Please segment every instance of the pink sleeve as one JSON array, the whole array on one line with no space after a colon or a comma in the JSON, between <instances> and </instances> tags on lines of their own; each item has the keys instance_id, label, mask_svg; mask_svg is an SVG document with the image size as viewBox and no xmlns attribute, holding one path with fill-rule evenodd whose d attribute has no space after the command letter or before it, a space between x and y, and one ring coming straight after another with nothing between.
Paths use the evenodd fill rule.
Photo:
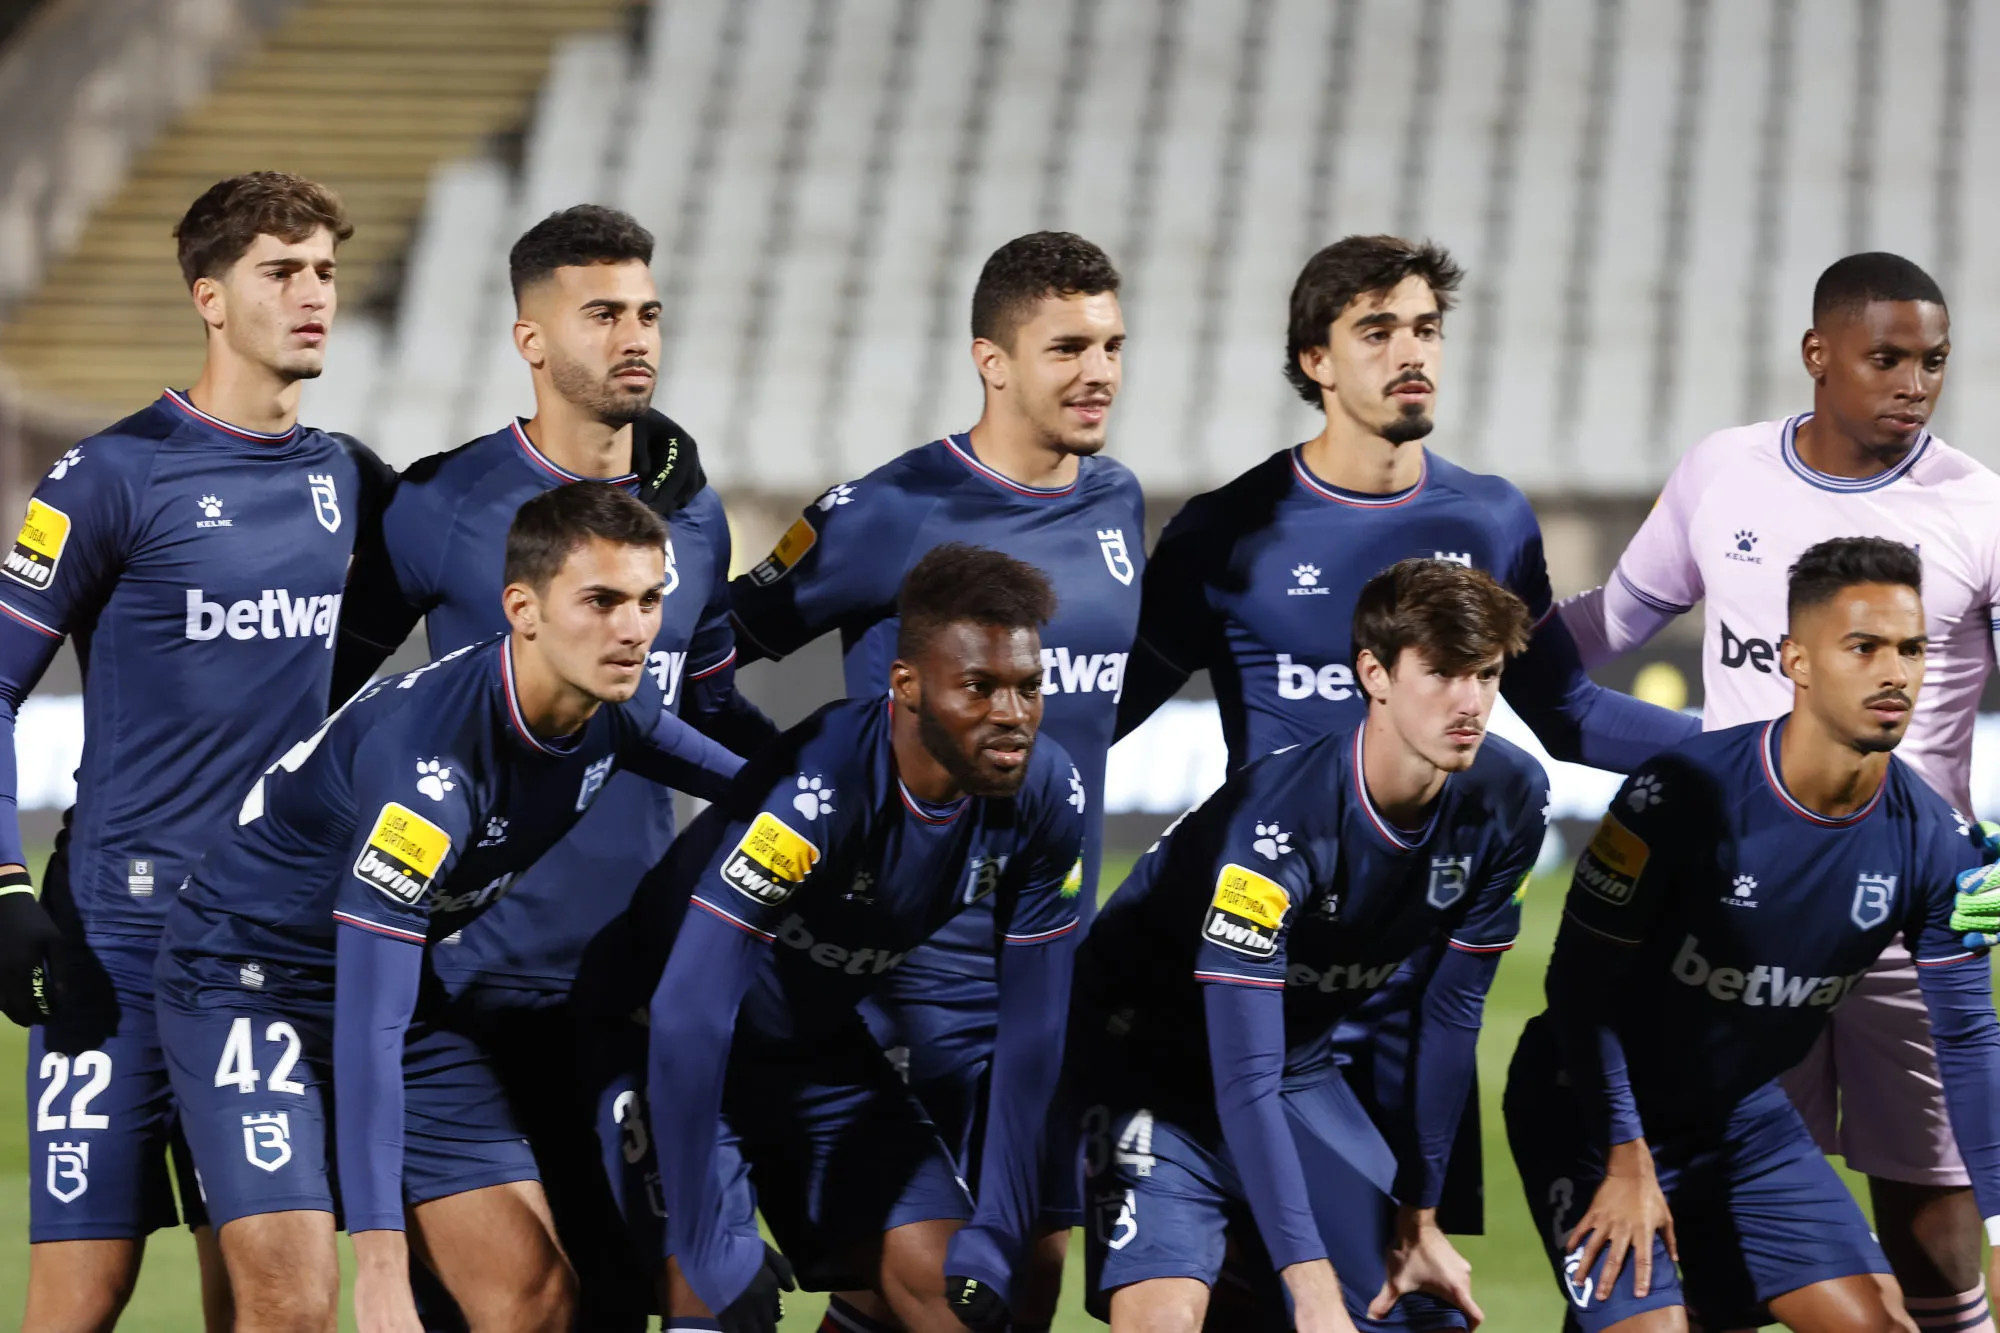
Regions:
<instances>
[{"instance_id":1,"label":"pink sleeve","mask_svg":"<svg viewBox=\"0 0 2000 1333\"><path fill-rule=\"evenodd\" d=\"M1563 600L1556 608L1576 645L1584 669L1591 670L1647 642L1676 616L1635 595L1625 583L1616 581Z\"/></svg>"},{"instance_id":2,"label":"pink sleeve","mask_svg":"<svg viewBox=\"0 0 2000 1333\"><path fill-rule=\"evenodd\" d=\"M1670 476L1655 505L1617 563L1611 582L1638 602L1665 615L1679 615L1691 609L1705 595L1701 575L1692 551L1689 528L1708 470L1705 464L1709 441L1704 441L1682 459Z\"/></svg>"}]
</instances>

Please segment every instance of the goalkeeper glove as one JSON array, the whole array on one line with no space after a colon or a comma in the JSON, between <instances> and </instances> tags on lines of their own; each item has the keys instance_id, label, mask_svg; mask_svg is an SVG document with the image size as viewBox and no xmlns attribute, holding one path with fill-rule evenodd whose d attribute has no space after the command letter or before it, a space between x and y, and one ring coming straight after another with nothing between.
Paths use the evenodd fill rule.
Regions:
<instances>
[{"instance_id":1,"label":"goalkeeper glove","mask_svg":"<svg viewBox=\"0 0 2000 1333\"><path fill-rule=\"evenodd\" d=\"M55 965L63 942L60 930L37 899L25 871L0 877L0 1013L23 1027L45 1022L55 1010Z\"/></svg>"},{"instance_id":2,"label":"goalkeeper glove","mask_svg":"<svg viewBox=\"0 0 2000 1333\"><path fill-rule=\"evenodd\" d=\"M775 1333L783 1312L782 1291L796 1290L794 1272L788 1260L774 1248L766 1243L764 1262L745 1290L716 1316L722 1333Z\"/></svg>"},{"instance_id":3,"label":"goalkeeper glove","mask_svg":"<svg viewBox=\"0 0 2000 1333\"><path fill-rule=\"evenodd\" d=\"M974 1333L1004 1333L1010 1319L1010 1313L1006 1303L995 1289L973 1278L961 1276L948 1276L946 1284L947 1304L963 1325Z\"/></svg>"},{"instance_id":4,"label":"goalkeeper glove","mask_svg":"<svg viewBox=\"0 0 2000 1333\"><path fill-rule=\"evenodd\" d=\"M1957 894L1949 928L1960 934L1965 948L1990 949L2000 944L2000 864L1989 864L1962 871L1956 879Z\"/></svg>"}]
</instances>

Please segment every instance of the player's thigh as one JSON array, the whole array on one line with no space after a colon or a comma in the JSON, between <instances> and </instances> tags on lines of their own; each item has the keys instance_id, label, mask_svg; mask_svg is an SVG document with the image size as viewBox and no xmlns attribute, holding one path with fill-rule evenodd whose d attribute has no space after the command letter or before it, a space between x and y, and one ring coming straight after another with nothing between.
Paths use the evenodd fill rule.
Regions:
<instances>
[{"instance_id":1,"label":"player's thigh","mask_svg":"<svg viewBox=\"0 0 2000 1333\"><path fill-rule=\"evenodd\" d=\"M30 1246L28 1289L22 1325L23 1333L79 1333L113 1328L134 1289L144 1250L144 1239L43 1241Z\"/></svg>"},{"instance_id":2,"label":"player's thigh","mask_svg":"<svg viewBox=\"0 0 2000 1333\"><path fill-rule=\"evenodd\" d=\"M1724 1228L1757 1302L1777 1314L1786 1296L1815 1287L1862 1293L1854 1298L1866 1308L1882 1304L1879 1276L1889 1272L1886 1260L1853 1196L1801 1127L1794 1129L1789 1143L1780 1138L1791 1110L1784 1106L1772 1112L1765 1129L1741 1135L1745 1142L1771 1145L1731 1152L1720 1172L1696 1178L1675 1202L1679 1234L1688 1236L1693 1219L1681 1220L1682 1210L1716 1219L1703 1227L1702 1240ZM1744 1314L1728 1294L1709 1292L1709 1273L1689 1264L1687 1283L1693 1308L1734 1320Z\"/></svg>"},{"instance_id":3,"label":"player's thigh","mask_svg":"<svg viewBox=\"0 0 2000 1333\"><path fill-rule=\"evenodd\" d=\"M247 1009L189 1003L163 994L157 1007L160 1031L181 1130L199 1176L207 1219L226 1234L230 1222L257 1215L298 1211L333 1213L331 1152L331 1017L322 1010L296 1006Z\"/></svg>"},{"instance_id":4,"label":"player's thigh","mask_svg":"<svg viewBox=\"0 0 2000 1333\"><path fill-rule=\"evenodd\" d=\"M1839 1150L1851 1168L1873 1177L1923 1186L1967 1187L1969 1180L1951 1128L1925 1006L1913 963L1899 938L1831 1013L1828 1023L1840 1093Z\"/></svg>"},{"instance_id":5,"label":"player's thigh","mask_svg":"<svg viewBox=\"0 0 2000 1333\"><path fill-rule=\"evenodd\" d=\"M1889 1303L1882 1285L1869 1275L1824 1280L1790 1292L1769 1302L1770 1315L1795 1333L1896 1333L1902 1326Z\"/></svg>"},{"instance_id":6,"label":"player's thigh","mask_svg":"<svg viewBox=\"0 0 2000 1333\"><path fill-rule=\"evenodd\" d=\"M488 1051L473 1035L421 1016L409 1027L403 1062L405 1106L404 1195L413 1206L489 1187L540 1180L539 1166ZM561 1076L574 1078L567 1068Z\"/></svg>"},{"instance_id":7,"label":"player's thigh","mask_svg":"<svg viewBox=\"0 0 2000 1333\"><path fill-rule=\"evenodd\" d=\"M879 1240L880 1255L874 1287L905 1326L919 1326L927 1314L941 1310L945 1292L945 1262L950 1238L964 1223L954 1219L935 1219L904 1224L886 1231Z\"/></svg>"},{"instance_id":8,"label":"player's thigh","mask_svg":"<svg viewBox=\"0 0 2000 1333\"><path fill-rule=\"evenodd\" d=\"M1220 1151L1219 1132L1192 1131L1148 1108L1100 1101L1086 1106L1081 1114L1085 1176L1085 1306L1097 1319L1110 1319L1117 1293L1129 1287L1173 1278L1211 1287L1222 1269L1228 1228L1248 1222L1247 1210L1238 1205L1235 1179Z\"/></svg>"},{"instance_id":9,"label":"player's thigh","mask_svg":"<svg viewBox=\"0 0 2000 1333\"><path fill-rule=\"evenodd\" d=\"M569 1325L575 1295L573 1275L556 1239L554 1224L540 1185L533 1181L516 1181L459 1192L414 1205L410 1214L423 1256L461 1308L473 1329L561 1329Z\"/></svg>"},{"instance_id":10,"label":"player's thigh","mask_svg":"<svg viewBox=\"0 0 2000 1333\"><path fill-rule=\"evenodd\" d=\"M331 1211L295 1210L257 1213L239 1217L222 1224L216 1235L233 1297L237 1330L331 1330L336 1326L340 1288L334 1221Z\"/></svg>"},{"instance_id":11,"label":"player's thigh","mask_svg":"<svg viewBox=\"0 0 2000 1333\"><path fill-rule=\"evenodd\" d=\"M1198 1333L1202 1328L1210 1297L1209 1285L1194 1279L1169 1277L1145 1280L1117 1289L1109 1301L1109 1322L1113 1333Z\"/></svg>"},{"instance_id":12,"label":"player's thigh","mask_svg":"<svg viewBox=\"0 0 2000 1333\"><path fill-rule=\"evenodd\" d=\"M178 1219L166 1163L174 1118L170 1081L160 1047L147 962L82 946L73 967L69 1010L52 1023L31 1028L25 1076L30 1181L29 1238L32 1243L91 1240L136 1240Z\"/></svg>"}]
</instances>

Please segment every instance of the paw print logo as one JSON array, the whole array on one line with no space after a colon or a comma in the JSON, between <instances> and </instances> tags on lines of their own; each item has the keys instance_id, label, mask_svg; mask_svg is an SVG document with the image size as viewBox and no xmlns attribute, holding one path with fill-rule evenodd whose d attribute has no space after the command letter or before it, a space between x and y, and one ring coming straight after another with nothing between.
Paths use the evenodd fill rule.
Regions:
<instances>
[{"instance_id":1,"label":"paw print logo","mask_svg":"<svg viewBox=\"0 0 2000 1333\"><path fill-rule=\"evenodd\" d=\"M1255 852L1269 860L1276 861L1286 854L1291 854L1295 849L1289 845L1291 835L1274 823L1258 823L1255 827L1256 839L1252 845Z\"/></svg>"},{"instance_id":2,"label":"paw print logo","mask_svg":"<svg viewBox=\"0 0 2000 1333\"><path fill-rule=\"evenodd\" d=\"M1748 530L1739 530L1734 535L1735 550L1747 553L1753 550L1757 541L1756 535Z\"/></svg>"},{"instance_id":3,"label":"paw print logo","mask_svg":"<svg viewBox=\"0 0 2000 1333\"><path fill-rule=\"evenodd\" d=\"M482 847L495 846L505 842L508 836L509 828L508 820L504 817L495 816L488 819L483 838L479 845Z\"/></svg>"},{"instance_id":4,"label":"paw print logo","mask_svg":"<svg viewBox=\"0 0 2000 1333\"><path fill-rule=\"evenodd\" d=\"M420 793L436 801L442 801L447 793L455 789L455 784L451 781L452 771L438 760L419 761L417 767L418 779L416 785Z\"/></svg>"},{"instance_id":5,"label":"paw print logo","mask_svg":"<svg viewBox=\"0 0 2000 1333\"><path fill-rule=\"evenodd\" d=\"M805 819L810 821L835 812L832 803L835 793L832 789L824 787L822 779L817 776L809 778L802 774L797 777L798 792L793 799L793 805Z\"/></svg>"},{"instance_id":6,"label":"paw print logo","mask_svg":"<svg viewBox=\"0 0 2000 1333\"><path fill-rule=\"evenodd\" d=\"M83 462L84 456L80 448L73 447L65 452L55 463L48 474L51 480L62 480L69 470Z\"/></svg>"},{"instance_id":7,"label":"paw print logo","mask_svg":"<svg viewBox=\"0 0 2000 1333\"><path fill-rule=\"evenodd\" d=\"M1748 898L1758 888L1758 882L1754 875L1742 874L1734 877L1732 888L1733 896L1740 899Z\"/></svg>"},{"instance_id":8,"label":"paw print logo","mask_svg":"<svg viewBox=\"0 0 2000 1333\"><path fill-rule=\"evenodd\" d=\"M1662 799L1660 779L1655 775L1648 774L1635 779L1626 797L1626 803L1636 814L1660 803Z\"/></svg>"},{"instance_id":9,"label":"paw print logo","mask_svg":"<svg viewBox=\"0 0 2000 1333\"><path fill-rule=\"evenodd\" d=\"M1070 786L1070 794L1067 801L1081 814L1085 809L1087 800L1086 791L1078 770L1073 765L1069 780Z\"/></svg>"},{"instance_id":10,"label":"paw print logo","mask_svg":"<svg viewBox=\"0 0 2000 1333\"><path fill-rule=\"evenodd\" d=\"M213 519L221 516L223 503L219 497L209 494L201 496L198 503L205 517Z\"/></svg>"},{"instance_id":11,"label":"paw print logo","mask_svg":"<svg viewBox=\"0 0 2000 1333\"><path fill-rule=\"evenodd\" d=\"M1312 587L1317 586L1321 570L1315 565L1303 562L1291 571L1299 587Z\"/></svg>"},{"instance_id":12,"label":"paw print logo","mask_svg":"<svg viewBox=\"0 0 2000 1333\"><path fill-rule=\"evenodd\" d=\"M837 484L824 493L816 502L816 506L823 512L829 512L835 507L851 503L855 488L847 484Z\"/></svg>"}]
</instances>

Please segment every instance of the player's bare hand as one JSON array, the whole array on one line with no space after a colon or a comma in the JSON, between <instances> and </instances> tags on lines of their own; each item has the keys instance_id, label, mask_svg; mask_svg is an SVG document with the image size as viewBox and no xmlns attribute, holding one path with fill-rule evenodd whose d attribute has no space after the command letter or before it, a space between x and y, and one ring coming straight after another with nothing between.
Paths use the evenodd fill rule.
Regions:
<instances>
[{"instance_id":1,"label":"player's bare hand","mask_svg":"<svg viewBox=\"0 0 2000 1333\"><path fill-rule=\"evenodd\" d=\"M1569 1234L1565 1247L1573 1253L1577 1278L1590 1274L1601 1253L1606 1259L1597 1290L1606 1295L1613 1290L1629 1253L1634 1269L1634 1295L1642 1297L1650 1292L1653 1270L1653 1237L1660 1234L1671 1259L1679 1261L1671 1211L1656 1179L1650 1152L1642 1138L1612 1147L1606 1177L1597 1190L1588 1211Z\"/></svg>"},{"instance_id":2,"label":"player's bare hand","mask_svg":"<svg viewBox=\"0 0 2000 1333\"><path fill-rule=\"evenodd\" d=\"M1386 1280L1367 1311L1371 1319L1387 1319L1399 1298L1420 1290L1447 1300L1465 1314L1472 1329L1483 1323L1483 1313L1471 1295L1471 1267L1435 1223L1435 1209L1404 1208L1398 1210L1396 1242L1386 1257Z\"/></svg>"},{"instance_id":3,"label":"player's bare hand","mask_svg":"<svg viewBox=\"0 0 2000 1333\"><path fill-rule=\"evenodd\" d=\"M1293 1327L1296 1333L1357 1333L1342 1298L1338 1279L1330 1262L1323 1259L1288 1266L1280 1271L1292 1298L1294 1310Z\"/></svg>"},{"instance_id":4,"label":"player's bare hand","mask_svg":"<svg viewBox=\"0 0 2000 1333\"><path fill-rule=\"evenodd\" d=\"M425 1333L423 1324L417 1313L409 1282L408 1252L404 1233L391 1231L364 1231L354 1237L356 1272L353 1299L357 1333Z\"/></svg>"}]
</instances>

